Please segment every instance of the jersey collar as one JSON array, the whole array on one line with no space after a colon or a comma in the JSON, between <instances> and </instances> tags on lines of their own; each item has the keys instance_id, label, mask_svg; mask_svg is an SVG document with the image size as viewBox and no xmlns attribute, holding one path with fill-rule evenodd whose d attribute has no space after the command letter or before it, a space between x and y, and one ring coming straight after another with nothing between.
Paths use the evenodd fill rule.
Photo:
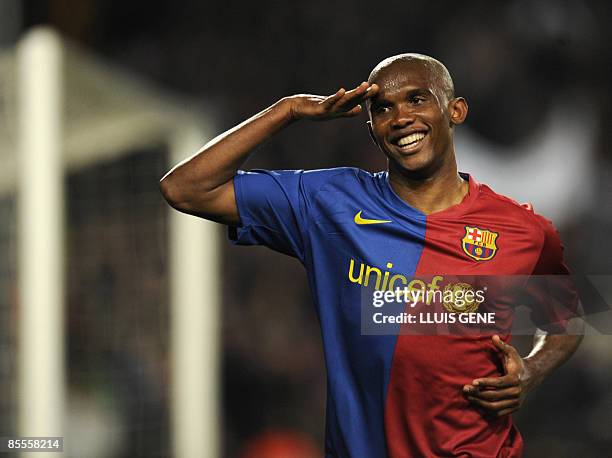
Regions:
<instances>
[{"instance_id":1,"label":"jersey collar","mask_svg":"<svg viewBox=\"0 0 612 458\"><path fill-rule=\"evenodd\" d=\"M389 174L386 170L383 175L384 179L383 191L386 199L399 211L404 214L408 212L408 216L423 218L441 218L454 217L465 214L476 200L480 191L481 185L470 175L463 172L459 172L461 177L468 181L469 186L468 193L460 203L439 211L427 215L410 205L400 197L395 192L389 182Z\"/></svg>"}]
</instances>

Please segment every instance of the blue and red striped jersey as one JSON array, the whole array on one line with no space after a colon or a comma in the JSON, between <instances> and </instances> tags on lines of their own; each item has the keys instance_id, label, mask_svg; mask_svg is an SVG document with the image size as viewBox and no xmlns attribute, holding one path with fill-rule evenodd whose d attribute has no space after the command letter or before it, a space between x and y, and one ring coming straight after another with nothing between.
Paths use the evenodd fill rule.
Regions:
<instances>
[{"instance_id":1,"label":"blue and red striped jersey","mask_svg":"<svg viewBox=\"0 0 612 458\"><path fill-rule=\"evenodd\" d=\"M326 457L431 457L454 456L487 457L514 457L522 454L522 439L509 416L492 419L486 417L466 400L461 387L476 378L502 375L503 365L489 335L411 335L400 332L372 335L363 334L360 308L365 286L405 282L407 277L423 275L538 275L567 274L559 238L551 224L529 208L497 194L468 175L462 174L469 182L469 193L461 203L442 211L427 215L410 206L397 195L389 184L387 172L370 173L353 167L307 171L240 171L234 178L236 200L241 223L232 234L234 243L245 245L264 245L300 260L306 270L322 330L327 376Z\"/></svg>"}]
</instances>

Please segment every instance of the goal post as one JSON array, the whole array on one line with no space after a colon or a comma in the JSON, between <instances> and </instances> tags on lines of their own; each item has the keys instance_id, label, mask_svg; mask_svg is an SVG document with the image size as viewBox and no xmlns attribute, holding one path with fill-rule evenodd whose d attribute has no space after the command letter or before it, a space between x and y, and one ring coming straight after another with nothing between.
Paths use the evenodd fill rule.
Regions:
<instances>
[{"instance_id":1,"label":"goal post","mask_svg":"<svg viewBox=\"0 0 612 458\"><path fill-rule=\"evenodd\" d=\"M18 435L23 436L63 436L65 406L64 315L64 205L62 151L62 78L63 52L61 40L51 29L39 28L31 31L22 39L17 49L18 98L18 135L17 139L18 169L17 197L18 217L18 291L19 303L18 324Z\"/></svg>"},{"instance_id":2,"label":"goal post","mask_svg":"<svg viewBox=\"0 0 612 458\"><path fill-rule=\"evenodd\" d=\"M132 153L165 145L168 152L168 167L189 155L210 138L213 130L211 120L183 100L94 57L89 53L66 41L50 27L37 27L25 33L14 51L4 53L0 62L2 82L9 92L15 89L15 133L9 124L0 127L0 156L6 166L0 174L0 196L16 196L17 216L17 278L18 320L16 352L17 371L15 377L17 398L14 415L15 432L21 436L65 436L69 418L67 404L71 398L68 385L66 307L66 267L73 261L66 257L67 215L66 174L89 169ZM158 299L167 304L169 313L168 360L170 371L168 395L170 454L179 458L220 456L220 252L220 229L216 224L178 213L168 207L166 243L169 296ZM65 437L66 442L86 440L81 437Z\"/></svg>"}]
</instances>

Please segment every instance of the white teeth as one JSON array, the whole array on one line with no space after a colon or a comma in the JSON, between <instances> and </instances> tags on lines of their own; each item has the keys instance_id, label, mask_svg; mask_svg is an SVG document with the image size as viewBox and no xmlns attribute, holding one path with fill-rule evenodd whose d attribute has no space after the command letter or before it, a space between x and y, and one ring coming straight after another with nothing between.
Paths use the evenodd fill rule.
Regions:
<instances>
[{"instance_id":1,"label":"white teeth","mask_svg":"<svg viewBox=\"0 0 612 458\"><path fill-rule=\"evenodd\" d=\"M425 137L425 133L421 132L417 132L419 133L414 133L405 137L403 137L396 143L400 146L405 146L410 144L421 140Z\"/></svg>"}]
</instances>

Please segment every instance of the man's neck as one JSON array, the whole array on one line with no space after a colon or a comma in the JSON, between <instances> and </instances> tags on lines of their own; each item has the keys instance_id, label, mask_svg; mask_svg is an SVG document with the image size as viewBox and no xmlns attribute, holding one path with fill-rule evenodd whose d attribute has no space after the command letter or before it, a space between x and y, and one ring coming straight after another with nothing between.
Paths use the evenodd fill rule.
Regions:
<instances>
[{"instance_id":1,"label":"man's neck","mask_svg":"<svg viewBox=\"0 0 612 458\"><path fill-rule=\"evenodd\" d=\"M394 170L390 168L389 179L390 184L396 194L414 208L426 214L442 211L461 202L469 192L469 183L458 174L456 162L454 161L436 172L429 177L421 178L413 178L401 173L394 173Z\"/></svg>"}]
</instances>

